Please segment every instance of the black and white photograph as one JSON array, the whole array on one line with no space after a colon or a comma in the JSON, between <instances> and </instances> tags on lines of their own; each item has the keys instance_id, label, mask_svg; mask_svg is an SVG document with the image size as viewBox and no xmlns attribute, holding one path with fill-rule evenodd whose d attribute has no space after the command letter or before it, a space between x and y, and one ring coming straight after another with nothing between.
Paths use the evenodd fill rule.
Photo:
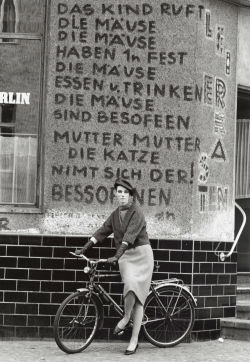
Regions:
<instances>
[{"instance_id":1,"label":"black and white photograph","mask_svg":"<svg viewBox=\"0 0 250 362\"><path fill-rule=\"evenodd\" d=\"M250 343L250 0L0 0L0 362L34 362L123 361L200 362L249 361Z\"/></svg>"}]
</instances>

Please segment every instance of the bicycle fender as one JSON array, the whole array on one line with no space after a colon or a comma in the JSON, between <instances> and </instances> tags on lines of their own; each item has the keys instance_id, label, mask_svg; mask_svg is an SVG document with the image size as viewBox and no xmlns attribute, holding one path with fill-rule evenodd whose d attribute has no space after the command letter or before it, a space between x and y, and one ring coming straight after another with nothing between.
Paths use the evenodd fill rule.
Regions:
<instances>
[{"instance_id":1,"label":"bicycle fender","mask_svg":"<svg viewBox=\"0 0 250 362\"><path fill-rule=\"evenodd\" d=\"M104 316L103 303L100 297L94 292L92 292L92 295L97 305L99 313L99 316L98 327L101 328L103 327L104 320ZM85 288L78 288L77 291L82 293L87 294L89 291L89 289Z\"/></svg>"},{"instance_id":2,"label":"bicycle fender","mask_svg":"<svg viewBox=\"0 0 250 362\"><path fill-rule=\"evenodd\" d=\"M177 287L182 289L190 296L192 301L193 301L195 307L196 305L197 307L197 299L195 298L194 297L187 286L175 283L166 283L168 282L160 284L153 288L156 290L164 286L172 286Z\"/></svg>"}]
</instances>

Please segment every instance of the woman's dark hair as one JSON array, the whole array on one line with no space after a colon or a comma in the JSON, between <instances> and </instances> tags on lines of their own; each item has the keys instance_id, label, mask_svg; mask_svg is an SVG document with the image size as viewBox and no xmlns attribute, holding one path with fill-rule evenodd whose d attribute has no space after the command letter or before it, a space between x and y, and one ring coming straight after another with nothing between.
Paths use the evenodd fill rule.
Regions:
<instances>
[{"instance_id":1,"label":"woman's dark hair","mask_svg":"<svg viewBox=\"0 0 250 362\"><path fill-rule=\"evenodd\" d=\"M115 181L114 187L116 190L118 186L121 186L127 189L128 190L130 195L133 196L134 196L135 190L133 187L127 180L123 179L120 178Z\"/></svg>"}]
</instances>

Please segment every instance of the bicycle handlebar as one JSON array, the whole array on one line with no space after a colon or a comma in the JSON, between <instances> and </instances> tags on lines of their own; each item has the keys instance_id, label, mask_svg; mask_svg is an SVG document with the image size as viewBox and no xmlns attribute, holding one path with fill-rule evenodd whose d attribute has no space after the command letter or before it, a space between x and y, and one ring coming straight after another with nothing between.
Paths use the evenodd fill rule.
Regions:
<instances>
[{"instance_id":1,"label":"bicycle handlebar","mask_svg":"<svg viewBox=\"0 0 250 362\"><path fill-rule=\"evenodd\" d=\"M68 252L74 256L79 257L86 260L88 262L96 264L100 263L104 263L107 262L107 259L102 259L94 260L96 259L91 259L87 257L83 254L77 254L73 252Z\"/></svg>"}]
</instances>

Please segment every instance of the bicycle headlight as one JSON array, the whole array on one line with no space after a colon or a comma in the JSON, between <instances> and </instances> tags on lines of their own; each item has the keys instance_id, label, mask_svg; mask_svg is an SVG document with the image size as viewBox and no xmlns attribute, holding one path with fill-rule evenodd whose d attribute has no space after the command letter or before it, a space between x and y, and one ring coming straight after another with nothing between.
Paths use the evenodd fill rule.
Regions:
<instances>
[{"instance_id":1,"label":"bicycle headlight","mask_svg":"<svg viewBox=\"0 0 250 362\"><path fill-rule=\"evenodd\" d=\"M84 273L88 274L90 272L90 268L88 267L86 267L83 269Z\"/></svg>"}]
</instances>

